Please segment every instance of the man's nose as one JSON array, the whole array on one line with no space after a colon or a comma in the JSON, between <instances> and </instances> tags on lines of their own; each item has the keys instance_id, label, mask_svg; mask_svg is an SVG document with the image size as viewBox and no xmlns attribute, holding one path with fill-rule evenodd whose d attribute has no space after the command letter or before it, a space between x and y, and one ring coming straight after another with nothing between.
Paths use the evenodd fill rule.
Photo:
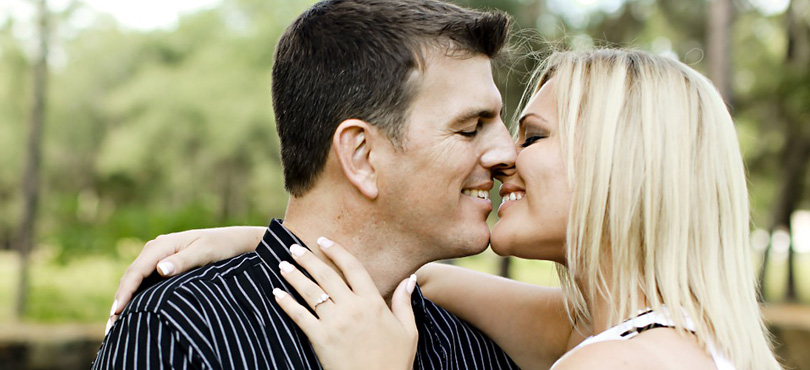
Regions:
<instances>
[{"instance_id":1,"label":"man's nose","mask_svg":"<svg viewBox=\"0 0 810 370\"><path fill-rule=\"evenodd\" d=\"M517 149L506 126L501 123L495 128L495 132L490 136L485 151L481 157L481 165L493 171L502 168L508 168L514 166L517 154Z\"/></svg>"}]
</instances>

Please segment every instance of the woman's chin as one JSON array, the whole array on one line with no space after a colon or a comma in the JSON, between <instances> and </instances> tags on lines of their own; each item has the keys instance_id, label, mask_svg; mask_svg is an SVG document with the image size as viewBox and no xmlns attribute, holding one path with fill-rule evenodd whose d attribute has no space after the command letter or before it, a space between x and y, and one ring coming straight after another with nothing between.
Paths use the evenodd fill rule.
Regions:
<instances>
[{"instance_id":1,"label":"woman's chin","mask_svg":"<svg viewBox=\"0 0 810 370\"><path fill-rule=\"evenodd\" d=\"M495 242L492 242L491 247L492 251L499 256L504 257L512 256L511 252L510 251L497 247Z\"/></svg>"},{"instance_id":2,"label":"woman's chin","mask_svg":"<svg viewBox=\"0 0 810 370\"><path fill-rule=\"evenodd\" d=\"M503 225L499 223L493 228L490 239L490 244L492 251L498 255L503 257L510 256L527 259L538 260L546 260L565 264L564 240L557 240L553 241L545 240L520 240L515 237L519 236L513 231L511 232Z\"/></svg>"},{"instance_id":3,"label":"woman's chin","mask_svg":"<svg viewBox=\"0 0 810 370\"><path fill-rule=\"evenodd\" d=\"M511 236L508 232L504 230L502 223L499 220L494 226L491 232L490 237L490 246L493 252L500 256L504 257L513 255L512 254L509 247L512 243Z\"/></svg>"}]
</instances>

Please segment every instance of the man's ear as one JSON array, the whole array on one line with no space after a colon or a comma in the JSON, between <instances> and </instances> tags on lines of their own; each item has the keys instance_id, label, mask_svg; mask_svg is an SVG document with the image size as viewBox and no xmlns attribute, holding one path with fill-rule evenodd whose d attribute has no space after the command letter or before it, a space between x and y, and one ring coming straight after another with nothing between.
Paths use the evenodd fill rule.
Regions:
<instances>
[{"instance_id":1,"label":"man's ear","mask_svg":"<svg viewBox=\"0 0 810 370\"><path fill-rule=\"evenodd\" d=\"M371 125L364 121L355 119L349 119L340 123L335 132L332 145L343 172L347 179L365 196L370 199L376 199L378 193L376 171L370 158L375 130Z\"/></svg>"}]
</instances>

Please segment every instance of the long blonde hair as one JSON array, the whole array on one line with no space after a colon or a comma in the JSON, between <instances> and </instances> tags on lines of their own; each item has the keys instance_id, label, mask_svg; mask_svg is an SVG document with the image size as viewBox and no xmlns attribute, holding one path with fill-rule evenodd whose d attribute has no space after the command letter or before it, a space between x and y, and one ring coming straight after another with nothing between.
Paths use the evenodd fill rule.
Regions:
<instances>
[{"instance_id":1,"label":"long blonde hair","mask_svg":"<svg viewBox=\"0 0 810 370\"><path fill-rule=\"evenodd\" d=\"M604 49L589 52L555 52L540 71L534 93L553 76L555 83L562 156L566 164L572 197L568 221L566 253L567 267L558 268L572 321L588 323L591 317L586 304L599 294L612 304L608 325L615 325L639 312L640 300L656 311L667 306L677 329L685 333L686 315L695 323L697 339L705 348L710 342L739 369L781 369L772 352L756 298L756 288L749 251L749 208L745 172L733 122L719 93L705 77L678 61L637 51Z\"/></svg>"}]
</instances>

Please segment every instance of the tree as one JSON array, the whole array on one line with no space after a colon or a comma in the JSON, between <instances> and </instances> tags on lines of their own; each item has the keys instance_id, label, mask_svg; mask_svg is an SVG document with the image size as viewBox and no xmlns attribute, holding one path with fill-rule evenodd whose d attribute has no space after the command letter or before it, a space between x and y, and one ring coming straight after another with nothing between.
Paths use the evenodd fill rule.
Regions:
<instances>
[{"instance_id":1,"label":"tree","mask_svg":"<svg viewBox=\"0 0 810 370\"><path fill-rule=\"evenodd\" d=\"M730 34L733 16L733 8L730 0L712 0L709 7L710 14L708 18L707 35L708 75L720 92L728 104L731 105L732 90L731 81L732 70L731 61L731 41Z\"/></svg>"},{"instance_id":2,"label":"tree","mask_svg":"<svg viewBox=\"0 0 810 370\"><path fill-rule=\"evenodd\" d=\"M40 0L37 4L38 16L38 44L39 48L33 76L33 100L28 127L28 138L26 148L25 167L23 175L23 194L24 203L23 214L18 236L18 250L20 254L21 266L17 294L17 301L15 313L18 319L22 317L25 312L29 284L30 264L30 255L35 242L35 224L39 199L39 187L40 167L42 152L42 133L46 110L46 97L48 77L49 25L47 0Z\"/></svg>"},{"instance_id":3,"label":"tree","mask_svg":"<svg viewBox=\"0 0 810 370\"><path fill-rule=\"evenodd\" d=\"M786 70L785 77L780 86L780 96L773 102L785 142L779 155L782 164L779 174L779 185L772 208L770 228L772 232L780 228L790 230L790 218L803 198L807 185L808 162L810 162L810 129L807 124L810 116L806 109L807 100L810 96L807 90L807 84L810 79L807 68L810 63L810 28L799 12L800 7L807 6L807 1L793 0L785 14L785 23L787 38L787 46L784 61ZM786 301L796 301L797 297L795 278L795 254L792 245L788 252L788 271ZM768 264L770 245L766 250L759 276L760 286L763 286Z\"/></svg>"}]
</instances>

